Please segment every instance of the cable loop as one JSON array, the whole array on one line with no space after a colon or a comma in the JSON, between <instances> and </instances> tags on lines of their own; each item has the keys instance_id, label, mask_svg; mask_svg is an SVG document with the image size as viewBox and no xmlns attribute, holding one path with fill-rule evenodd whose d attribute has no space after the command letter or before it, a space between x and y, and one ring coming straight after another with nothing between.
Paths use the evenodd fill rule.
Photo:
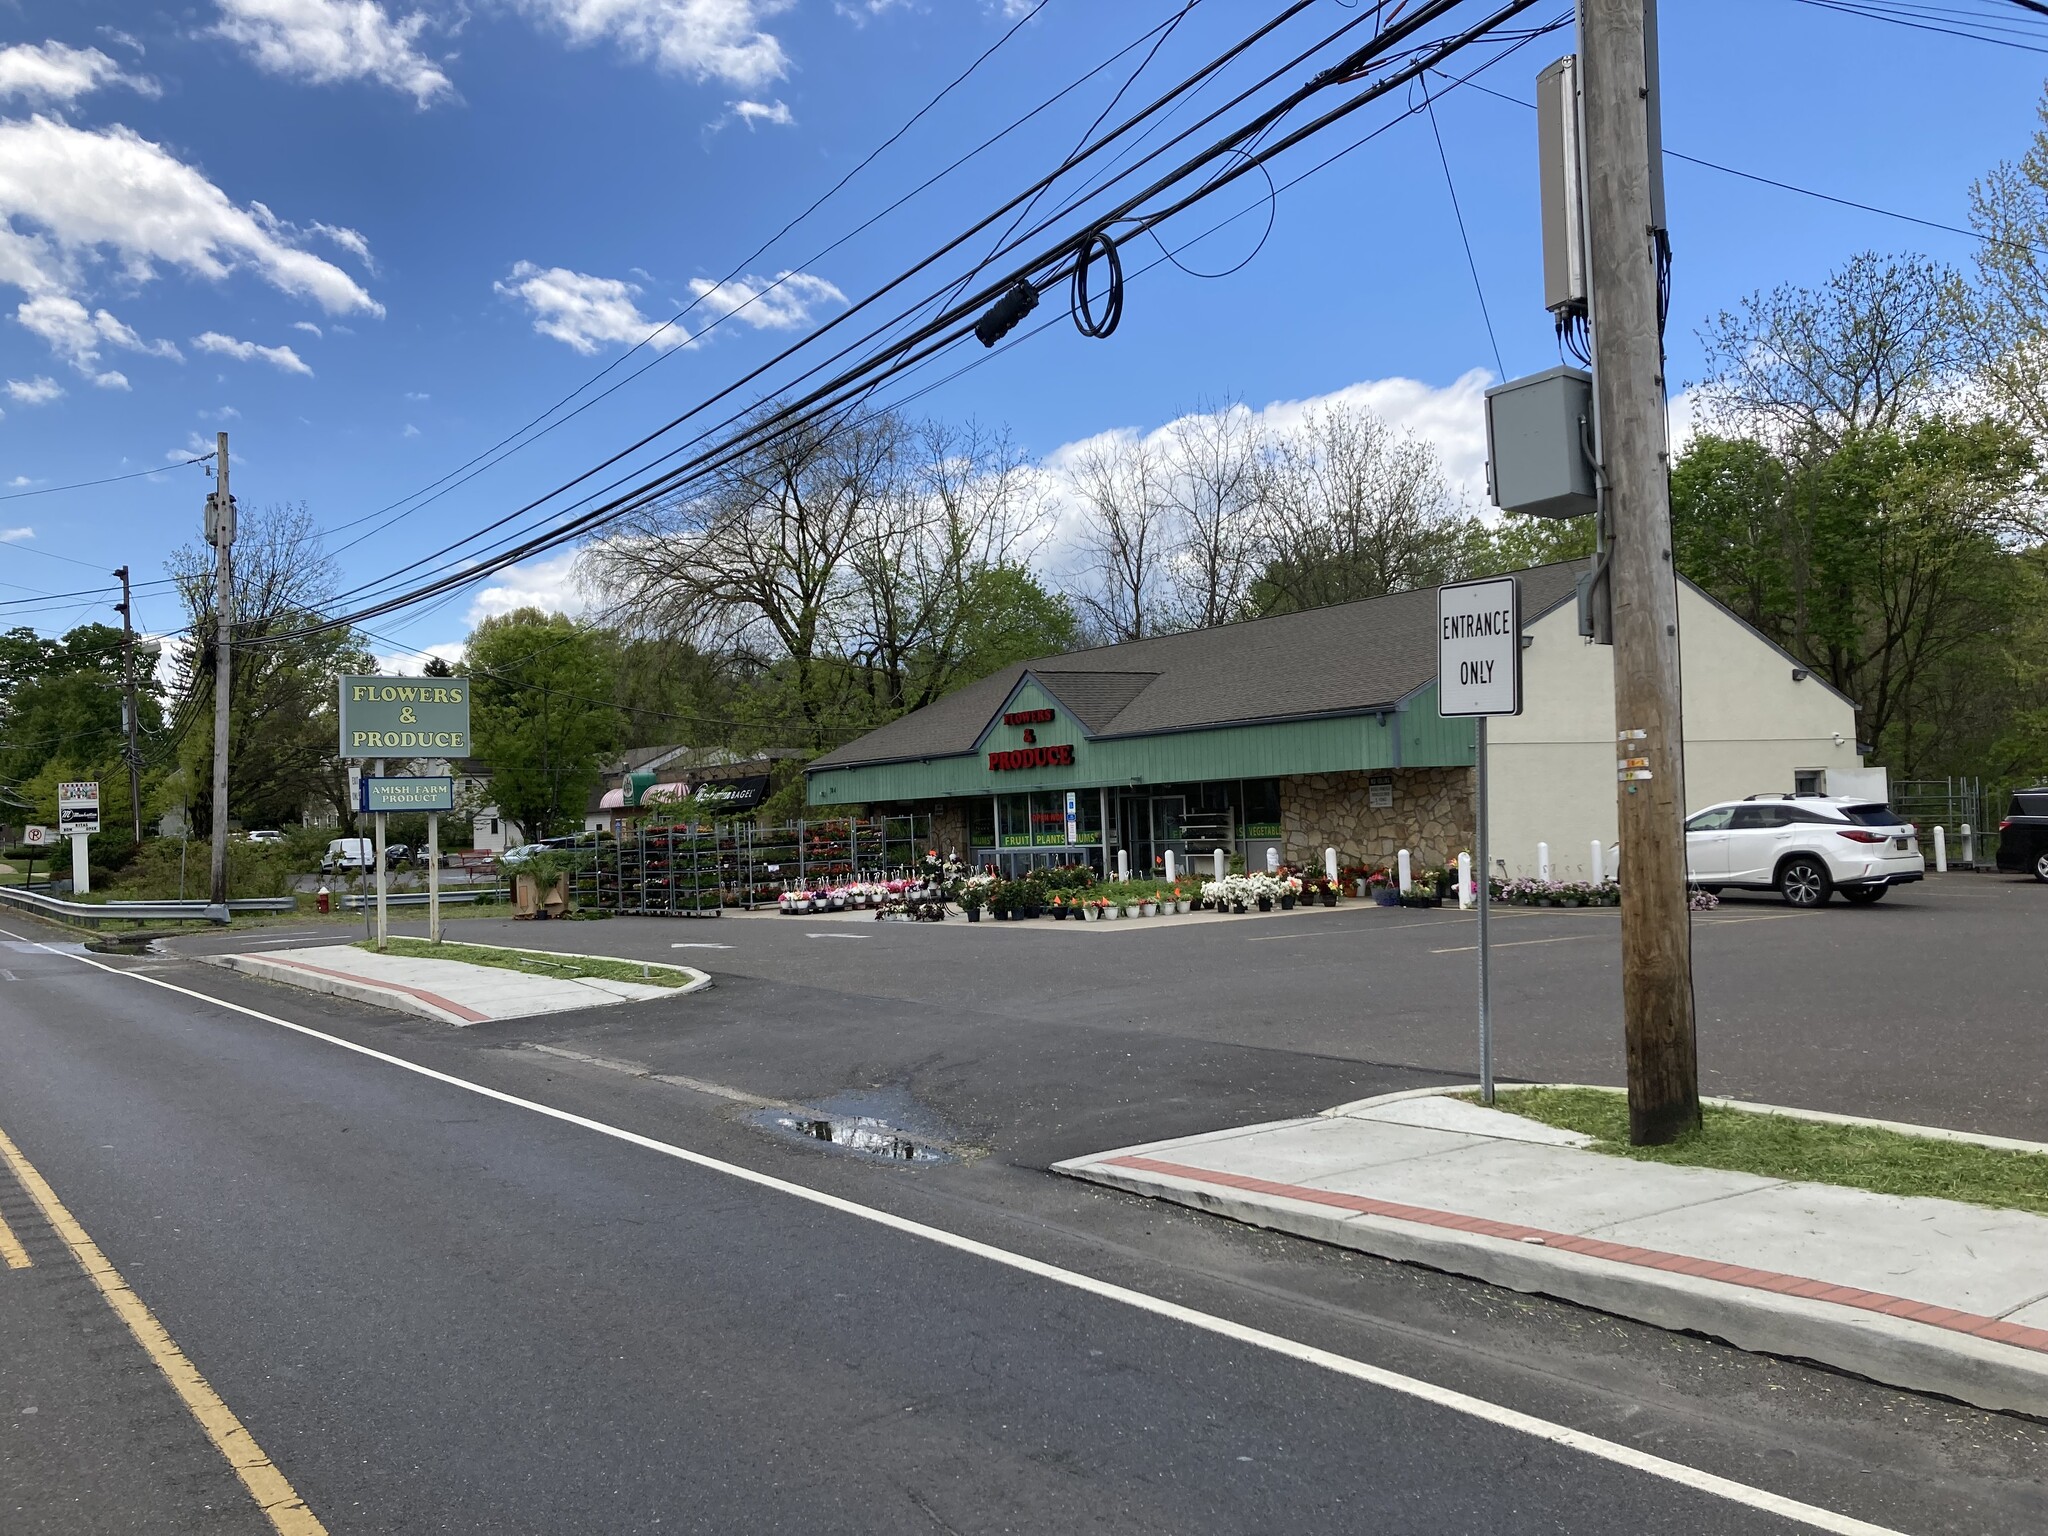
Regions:
<instances>
[{"instance_id":1,"label":"cable loop","mask_svg":"<svg viewBox=\"0 0 2048 1536\"><path fill-rule=\"evenodd\" d=\"M1085 336L1095 339L1106 339L1115 332L1121 320L1124 304L1124 275L1118 246L1105 230L1099 227L1086 232L1077 245L1070 310L1077 329ZM1109 279L1102 314L1098 320L1091 304L1089 285L1089 271L1098 254L1106 259Z\"/></svg>"}]
</instances>

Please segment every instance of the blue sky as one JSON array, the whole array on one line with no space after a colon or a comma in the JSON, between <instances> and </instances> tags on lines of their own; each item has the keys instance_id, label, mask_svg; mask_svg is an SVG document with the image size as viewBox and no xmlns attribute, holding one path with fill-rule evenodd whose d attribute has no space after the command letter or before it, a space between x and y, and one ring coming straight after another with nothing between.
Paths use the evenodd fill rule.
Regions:
<instances>
[{"instance_id":1,"label":"blue sky","mask_svg":"<svg viewBox=\"0 0 2048 1536\"><path fill-rule=\"evenodd\" d=\"M1030 5L993 0L197 0L186 6L0 0L0 494L0 619L54 630L109 613L85 600L36 597L94 586L114 563L154 579L169 549L197 536L206 481L195 467L58 495L21 494L168 464L230 430L240 503L306 502L357 582L380 575L529 500L736 377L990 210L1070 150L1142 56L1142 47L889 218L826 254L824 248L971 146L1182 9L1184 0L1049 0L980 70L791 234L746 258L1013 26ZM1039 455L1113 427L1147 428L1226 396L1260 406L1349 390L1438 441L1459 476L1476 467L1477 389L1497 373L1427 117L1412 117L1281 196L1269 240L1239 273L1207 282L1161 267L1131 281L1124 326L1105 343L1060 324L924 397L917 410L1002 423ZM1666 140L1674 150L1937 221L1966 225L1970 179L2026 147L2047 67L2048 21L1987 0L1944 3L2018 29L2002 47L1787 0L1664 0ZM1676 263L1672 377L1697 373L1699 321L1758 286L1815 281L1857 249L1920 250L1965 264L1972 242L1675 163L1668 174ZM1444 96L1437 115L1507 373L1558 360L1537 280L1533 113L1467 89ZM692 299L693 314L603 382L659 356L656 366L545 437L351 548L370 514L444 476L586 381ZM559 557L375 627L402 647L452 644L482 612L565 591ZM1200 0L1171 32L1124 102L1143 102L1280 7ZM1186 232L1241 207L1252 211L1183 257L1212 270L1246 257L1266 222L1262 182L1187 215ZM1534 41L1480 79L1524 99L1540 66L1571 47L1568 30ZM1403 111L1405 97L1366 109L1279 169L1283 178ZM1359 12L1324 0L1277 37L1306 45ZM784 286L707 331L751 289L716 285L732 273ZM156 587L138 605L145 628L174 628L176 606Z\"/></svg>"}]
</instances>

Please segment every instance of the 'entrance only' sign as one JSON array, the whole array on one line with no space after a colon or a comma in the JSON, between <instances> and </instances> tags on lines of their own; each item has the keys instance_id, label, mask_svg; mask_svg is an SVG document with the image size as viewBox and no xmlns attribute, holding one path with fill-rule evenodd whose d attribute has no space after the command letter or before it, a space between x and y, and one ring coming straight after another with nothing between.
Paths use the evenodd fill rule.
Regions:
<instances>
[{"instance_id":1,"label":"'entrance only' sign","mask_svg":"<svg viewBox=\"0 0 2048 1536\"><path fill-rule=\"evenodd\" d=\"M1439 713L1447 717L1518 715L1521 711L1521 677L1519 585L1511 576L1442 586L1438 590Z\"/></svg>"}]
</instances>

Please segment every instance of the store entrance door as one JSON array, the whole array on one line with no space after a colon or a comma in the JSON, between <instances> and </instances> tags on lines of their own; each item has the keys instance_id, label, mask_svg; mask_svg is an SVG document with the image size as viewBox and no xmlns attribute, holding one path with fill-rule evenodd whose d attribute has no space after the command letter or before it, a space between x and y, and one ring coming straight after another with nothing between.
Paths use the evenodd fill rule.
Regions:
<instances>
[{"instance_id":1,"label":"store entrance door","mask_svg":"<svg viewBox=\"0 0 2048 1536\"><path fill-rule=\"evenodd\" d=\"M1185 870L1187 859L1186 840L1187 796L1127 793L1118 797L1118 823L1133 878L1164 877L1164 854L1172 850L1178 867Z\"/></svg>"}]
</instances>

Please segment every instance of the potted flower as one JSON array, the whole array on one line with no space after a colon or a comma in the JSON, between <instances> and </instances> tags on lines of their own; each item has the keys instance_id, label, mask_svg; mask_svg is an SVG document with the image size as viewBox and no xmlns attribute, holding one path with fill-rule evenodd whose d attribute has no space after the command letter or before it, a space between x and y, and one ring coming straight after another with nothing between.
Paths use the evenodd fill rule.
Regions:
<instances>
[{"instance_id":1,"label":"potted flower","mask_svg":"<svg viewBox=\"0 0 2048 1536\"><path fill-rule=\"evenodd\" d=\"M1055 893L1050 897L1050 908L1051 914L1056 921L1063 921L1069 916L1068 911L1061 894Z\"/></svg>"},{"instance_id":2,"label":"potted flower","mask_svg":"<svg viewBox=\"0 0 2048 1536\"><path fill-rule=\"evenodd\" d=\"M1322 906L1326 908L1334 908L1338 905L1339 895L1339 888L1336 880L1326 877L1317 883Z\"/></svg>"},{"instance_id":3,"label":"potted flower","mask_svg":"<svg viewBox=\"0 0 2048 1536\"><path fill-rule=\"evenodd\" d=\"M1184 915L1190 911L1190 903L1177 883L1172 890L1173 908L1176 914Z\"/></svg>"},{"instance_id":4,"label":"potted flower","mask_svg":"<svg viewBox=\"0 0 2048 1536\"><path fill-rule=\"evenodd\" d=\"M1374 903L1379 906L1392 907L1400 905L1400 892L1386 869L1374 870L1367 878L1366 887Z\"/></svg>"},{"instance_id":5,"label":"potted flower","mask_svg":"<svg viewBox=\"0 0 2048 1536\"><path fill-rule=\"evenodd\" d=\"M962 883L956 898L969 923L978 923L986 897L986 888L975 881L971 880Z\"/></svg>"}]
</instances>

